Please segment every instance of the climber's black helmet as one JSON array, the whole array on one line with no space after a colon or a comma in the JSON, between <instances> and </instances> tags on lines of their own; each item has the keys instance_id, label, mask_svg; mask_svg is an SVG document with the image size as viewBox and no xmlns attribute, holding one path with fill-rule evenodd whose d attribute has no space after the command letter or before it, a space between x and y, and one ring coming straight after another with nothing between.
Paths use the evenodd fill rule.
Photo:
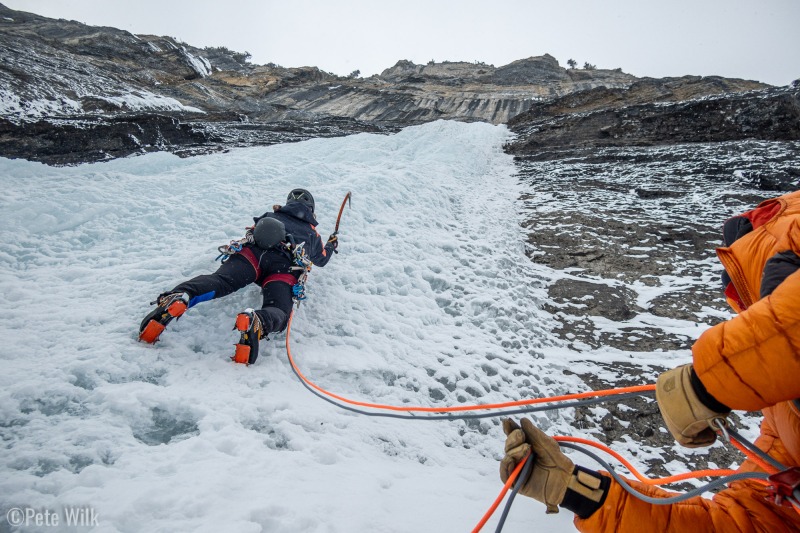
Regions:
<instances>
[{"instance_id":1,"label":"climber's black helmet","mask_svg":"<svg viewBox=\"0 0 800 533\"><path fill-rule=\"evenodd\" d=\"M299 202L307 206L314 213L315 202L313 197L310 192L306 190L301 188L297 188L292 190L288 195L286 203Z\"/></svg>"}]
</instances>

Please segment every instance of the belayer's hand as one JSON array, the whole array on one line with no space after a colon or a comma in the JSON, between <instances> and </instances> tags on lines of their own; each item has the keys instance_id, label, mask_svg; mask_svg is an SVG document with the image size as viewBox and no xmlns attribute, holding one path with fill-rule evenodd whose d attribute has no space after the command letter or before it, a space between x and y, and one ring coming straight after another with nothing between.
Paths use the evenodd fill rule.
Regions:
<instances>
[{"instance_id":1,"label":"belayer's hand","mask_svg":"<svg viewBox=\"0 0 800 533\"><path fill-rule=\"evenodd\" d=\"M705 390L699 379L693 376L692 365L688 364L662 373L656 381L656 399L667 428L679 444L690 448L707 446L715 443L716 435L710 424L714 419L726 417L730 410L718 402ZM705 400L700 397L701 393Z\"/></svg>"},{"instance_id":2,"label":"belayer's hand","mask_svg":"<svg viewBox=\"0 0 800 533\"><path fill-rule=\"evenodd\" d=\"M327 248L331 249L334 253L338 253L338 236L335 234L331 234L326 244L326 248Z\"/></svg>"},{"instance_id":3,"label":"belayer's hand","mask_svg":"<svg viewBox=\"0 0 800 533\"><path fill-rule=\"evenodd\" d=\"M530 460L534 461L532 469L527 480L523 480L519 493L546 504L547 513L557 513L559 505L573 512L582 518L587 518L601 506L611 482L609 478L586 468L578 467L561 451L557 441L534 426L528 418L521 419L521 427L510 419L503 420L503 429L507 436L505 444L505 455L500 464L500 478L505 483L519 462L525 458L530 450L532 454Z\"/></svg>"},{"instance_id":4,"label":"belayer's hand","mask_svg":"<svg viewBox=\"0 0 800 533\"><path fill-rule=\"evenodd\" d=\"M500 463L500 477L504 484L519 462L532 450L534 463L528 479L523 481L519 493L546 504L548 513L557 513L559 504L563 501L569 481L574 469L574 463L562 453L557 442L533 425L528 418L521 420L522 428L510 419L503 420L503 429L507 436L505 444L505 456Z\"/></svg>"}]
</instances>

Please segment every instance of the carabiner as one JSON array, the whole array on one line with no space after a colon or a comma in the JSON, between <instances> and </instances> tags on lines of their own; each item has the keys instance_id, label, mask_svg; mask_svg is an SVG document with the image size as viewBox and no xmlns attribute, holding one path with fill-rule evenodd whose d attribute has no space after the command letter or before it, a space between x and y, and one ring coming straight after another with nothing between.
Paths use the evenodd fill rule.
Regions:
<instances>
[{"instance_id":1,"label":"carabiner","mask_svg":"<svg viewBox=\"0 0 800 533\"><path fill-rule=\"evenodd\" d=\"M730 442L731 438L727 430L728 422L726 418L722 417L717 417L708 421L709 427L722 437L726 442Z\"/></svg>"}]
</instances>

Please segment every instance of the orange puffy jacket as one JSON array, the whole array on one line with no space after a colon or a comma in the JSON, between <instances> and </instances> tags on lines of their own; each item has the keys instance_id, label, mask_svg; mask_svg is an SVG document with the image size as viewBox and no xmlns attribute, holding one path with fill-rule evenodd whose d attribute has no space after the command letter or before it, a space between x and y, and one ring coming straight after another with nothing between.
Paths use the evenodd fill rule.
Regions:
<instances>
[{"instance_id":1,"label":"orange puffy jacket","mask_svg":"<svg viewBox=\"0 0 800 533\"><path fill-rule=\"evenodd\" d=\"M789 273L768 296L760 297L764 269L769 259L787 251L793 257L800 257L800 191L761 203L757 209L747 213L753 229L727 247L716 250L732 282L725 295L739 315L708 330L693 345L693 364L695 371L708 392L723 404L738 410L762 410L764 417L757 446L788 467L800 466L800 374L800 270ZM773 503L763 485L749 480L733 482L710 500L699 497L675 504L660 506L646 503L630 495L613 480L602 507L586 519L575 518L575 526L582 532L631 532L654 531L697 532L800 532L800 514L791 508ZM665 497L675 494L636 482L630 482L637 490L654 497ZM753 462L746 460L738 471L761 470Z\"/></svg>"}]
</instances>

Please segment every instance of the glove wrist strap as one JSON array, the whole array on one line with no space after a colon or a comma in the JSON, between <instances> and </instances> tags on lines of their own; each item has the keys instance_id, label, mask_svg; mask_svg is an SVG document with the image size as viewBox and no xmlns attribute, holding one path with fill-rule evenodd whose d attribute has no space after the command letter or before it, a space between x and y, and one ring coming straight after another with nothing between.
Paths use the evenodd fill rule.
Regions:
<instances>
[{"instance_id":1,"label":"glove wrist strap","mask_svg":"<svg viewBox=\"0 0 800 533\"><path fill-rule=\"evenodd\" d=\"M560 506L574 513L582 519L587 518L602 506L611 482L610 478L599 473L582 467L576 466L569 480L566 493Z\"/></svg>"},{"instance_id":2,"label":"glove wrist strap","mask_svg":"<svg viewBox=\"0 0 800 533\"><path fill-rule=\"evenodd\" d=\"M697 375L693 367L690 370L690 380L691 386L699 401L706 407L714 412L723 414L728 413L732 410L731 409L717 400L714 396L709 393Z\"/></svg>"}]
</instances>

